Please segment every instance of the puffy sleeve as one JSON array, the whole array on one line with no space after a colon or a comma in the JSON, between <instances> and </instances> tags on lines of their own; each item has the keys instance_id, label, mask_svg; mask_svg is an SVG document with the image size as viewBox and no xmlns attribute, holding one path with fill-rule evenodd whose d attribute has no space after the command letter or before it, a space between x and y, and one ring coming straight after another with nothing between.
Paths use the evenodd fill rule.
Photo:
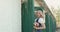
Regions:
<instances>
[{"instance_id":1,"label":"puffy sleeve","mask_svg":"<svg viewBox=\"0 0 60 32\"><path fill-rule=\"evenodd\" d=\"M40 18L38 22L41 23L45 23L44 19L42 18Z\"/></svg>"}]
</instances>

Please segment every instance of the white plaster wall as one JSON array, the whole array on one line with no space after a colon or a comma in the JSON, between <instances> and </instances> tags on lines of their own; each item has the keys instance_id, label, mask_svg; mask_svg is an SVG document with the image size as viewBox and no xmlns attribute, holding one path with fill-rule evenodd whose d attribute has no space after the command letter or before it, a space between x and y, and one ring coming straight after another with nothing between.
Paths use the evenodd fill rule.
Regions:
<instances>
[{"instance_id":1,"label":"white plaster wall","mask_svg":"<svg viewBox=\"0 0 60 32\"><path fill-rule=\"evenodd\" d=\"M21 5L20 0L0 0L0 32L21 32L21 28L20 30L21 26L21 7L20 3Z\"/></svg>"}]
</instances>

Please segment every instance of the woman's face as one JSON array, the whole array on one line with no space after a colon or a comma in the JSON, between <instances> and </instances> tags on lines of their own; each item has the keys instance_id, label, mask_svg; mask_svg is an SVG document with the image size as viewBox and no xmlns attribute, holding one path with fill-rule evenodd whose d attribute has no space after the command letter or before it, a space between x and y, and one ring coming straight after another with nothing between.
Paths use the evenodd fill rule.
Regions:
<instances>
[{"instance_id":1,"label":"woman's face","mask_svg":"<svg viewBox=\"0 0 60 32\"><path fill-rule=\"evenodd\" d=\"M40 12L36 12L36 16L39 17L41 16L41 13Z\"/></svg>"}]
</instances>

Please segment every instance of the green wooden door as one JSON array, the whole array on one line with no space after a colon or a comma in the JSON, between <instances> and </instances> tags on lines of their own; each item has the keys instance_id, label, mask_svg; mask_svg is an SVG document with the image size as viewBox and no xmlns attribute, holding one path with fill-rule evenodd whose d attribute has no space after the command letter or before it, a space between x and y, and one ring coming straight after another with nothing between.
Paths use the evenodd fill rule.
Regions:
<instances>
[{"instance_id":1,"label":"green wooden door","mask_svg":"<svg viewBox=\"0 0 60 32\"><path fill-rule=\"evenodd\" d=\"M33 27L34 17L34 9L33 0L27 0L27 2L24 2L22 5L22 14L21 12L22 16L22 32L32 32L33 31Z\"/></svg>"}]
</instances>

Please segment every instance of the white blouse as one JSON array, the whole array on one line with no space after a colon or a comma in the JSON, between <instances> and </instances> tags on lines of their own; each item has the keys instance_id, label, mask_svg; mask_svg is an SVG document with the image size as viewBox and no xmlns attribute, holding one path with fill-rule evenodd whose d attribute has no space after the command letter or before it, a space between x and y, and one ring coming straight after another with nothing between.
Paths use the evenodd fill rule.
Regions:
<instances>
[{"instance_id":1,"label":"white blouse","mask_svg":"<svg viewBox=\"0 0 60 32\"><path fill-rule=\"evenodd\" d=\"M39 18L38 22L41 23L45 23L44 18ZM35 23L36 21L38 19L35 19Z\"/></svg>"}]
</instances>

